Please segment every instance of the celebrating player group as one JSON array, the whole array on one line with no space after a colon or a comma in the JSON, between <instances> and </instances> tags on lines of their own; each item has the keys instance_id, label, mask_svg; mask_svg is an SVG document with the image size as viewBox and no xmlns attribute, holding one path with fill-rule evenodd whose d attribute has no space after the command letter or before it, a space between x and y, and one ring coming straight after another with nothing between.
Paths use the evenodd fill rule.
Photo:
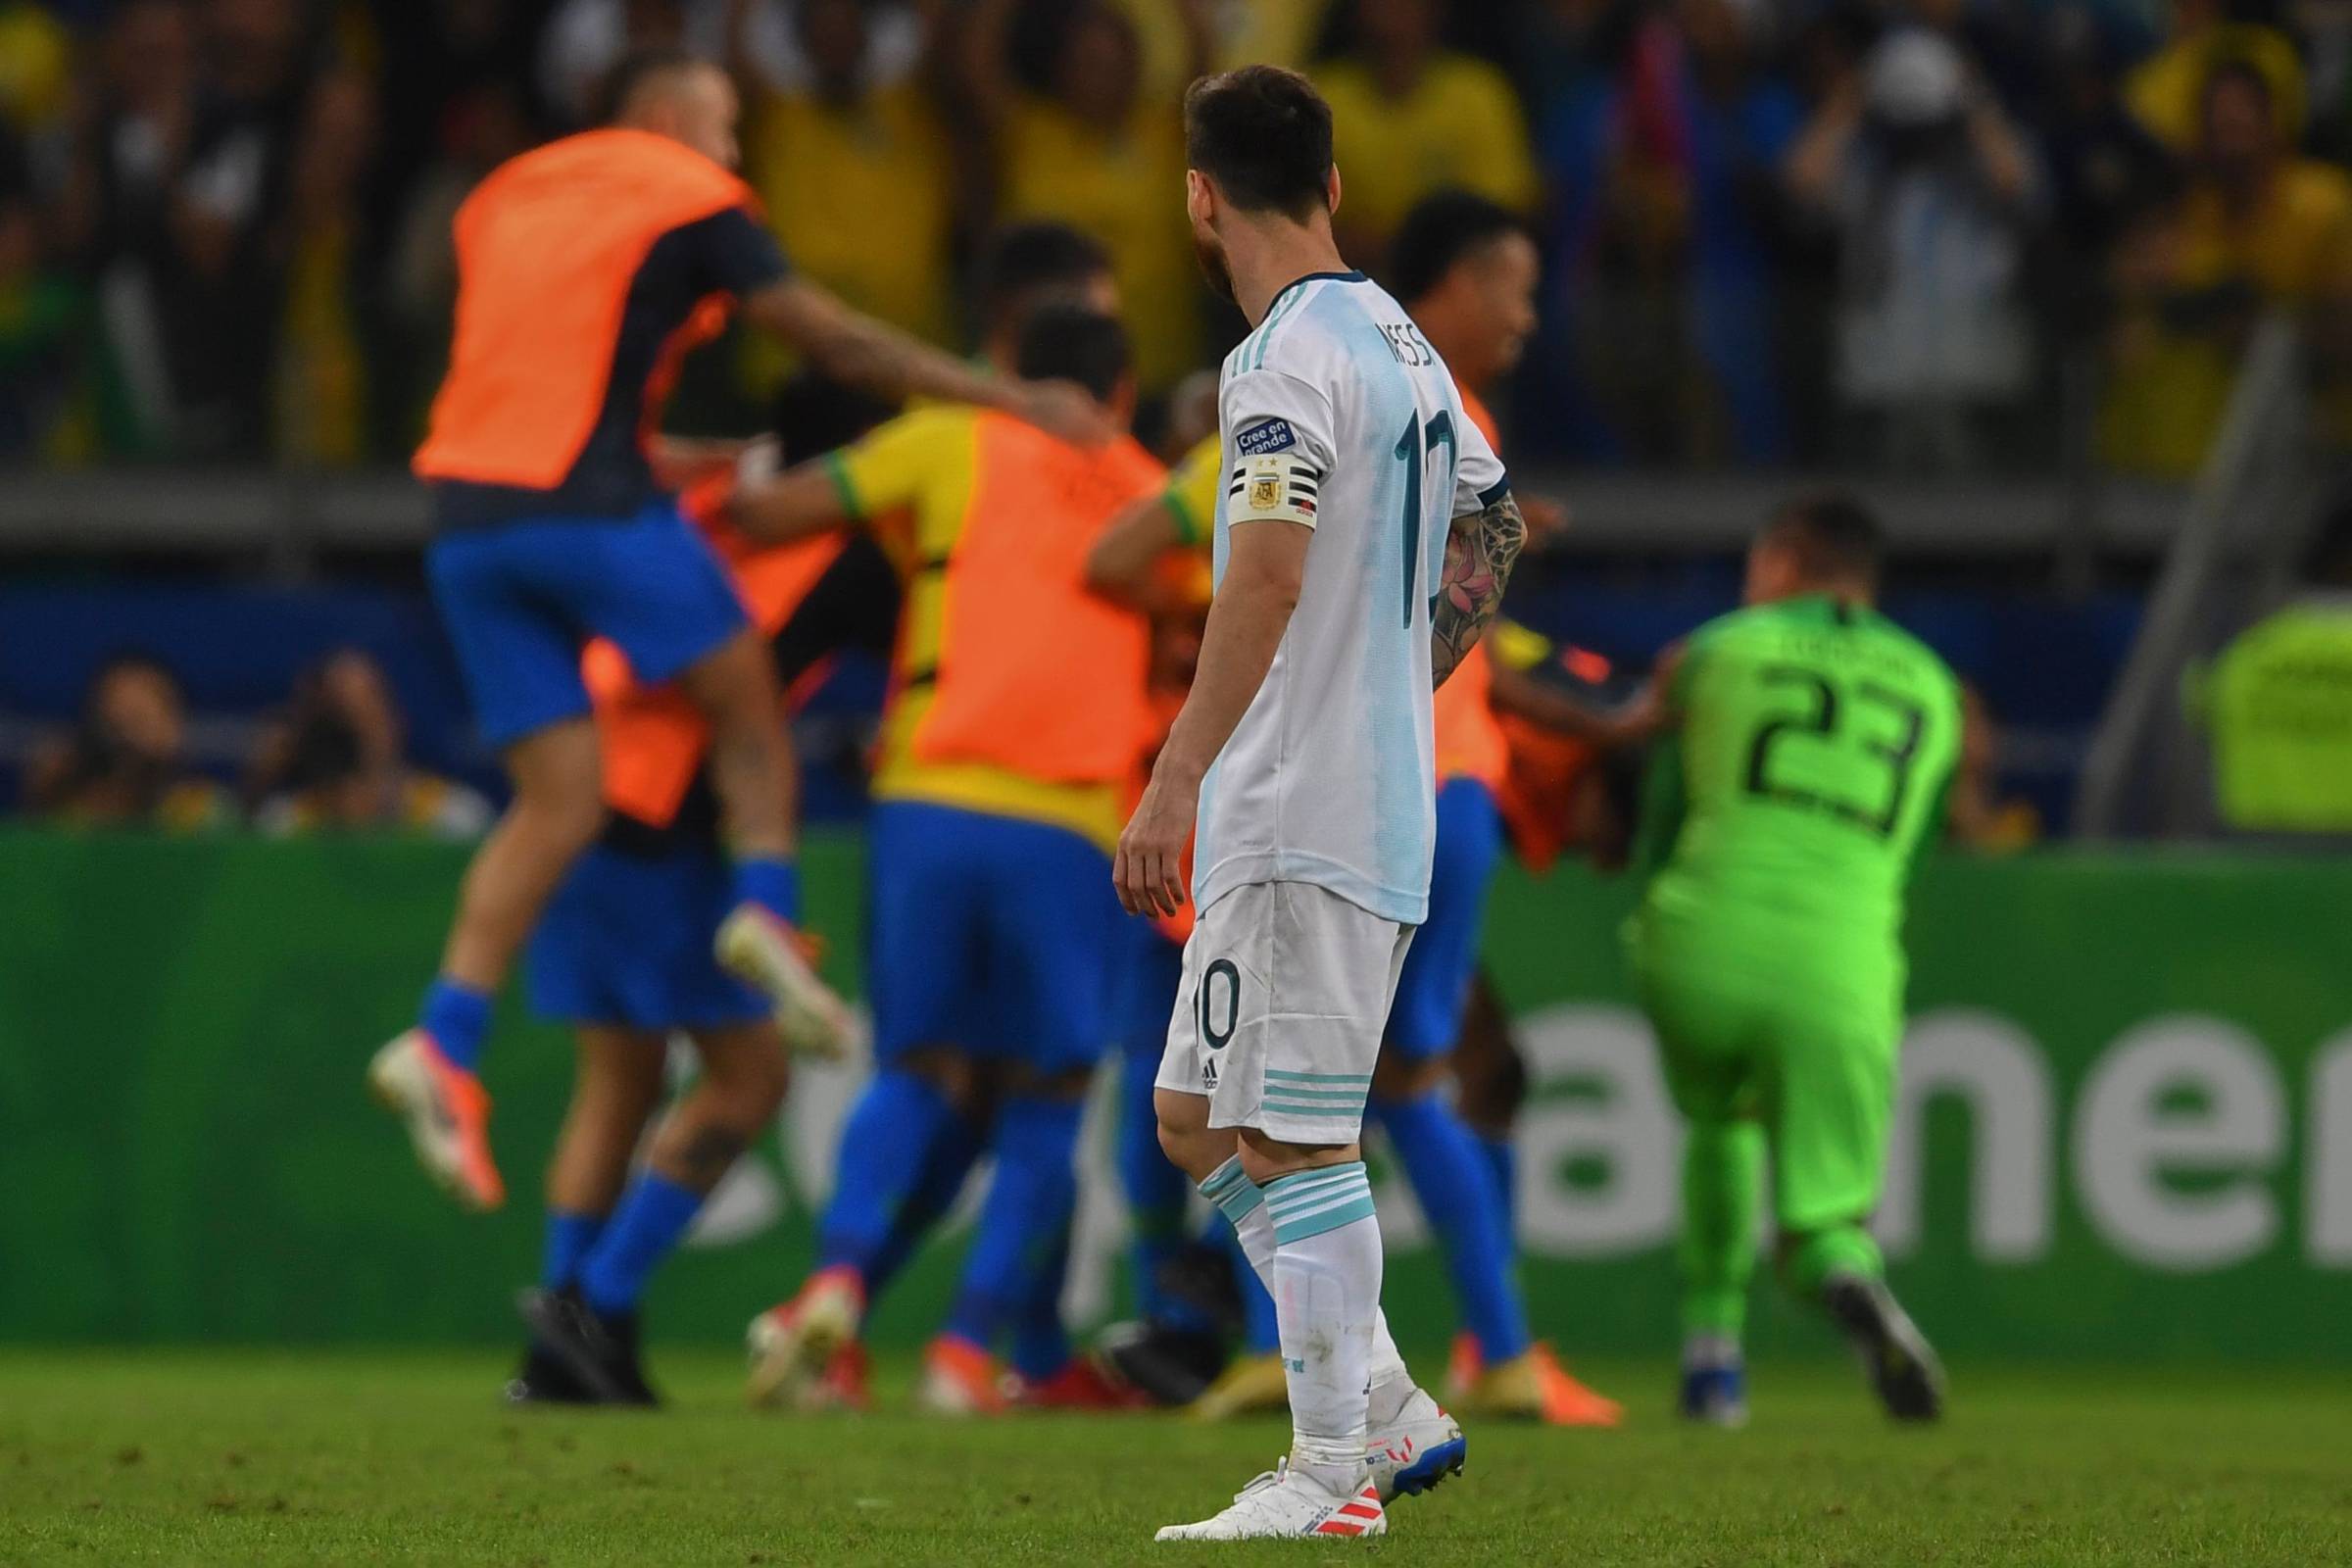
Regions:
<instances>
[{"instance_id":1,"label":"celebrating player group","mask_svg":"<svg viewBox=\"0 0 2352 1568\"><path fill-rule=\"evenodd\" d=\"M1741 1332L1767 1152L1784 1277L1852 1341L1891 1416L1936 1416L1942 1372L1886 1287L1872 1239L1901 1020L1903 894L1958 755L1959 696L1949 671L1874 611L1881 541L1865 510L1834 494L1792 502L1757 535L1742 609L1698 630L1635 690L1497 616L1522 549L1557 509L1512 492L1478 389L1509 368L1532 325L1535 248L1498 208L1440 195L1403 225L1387 290L1340 255L1331 110L1301 75L1258 66L1198 80L1185 99L1186 210L1201 269L1250 327L1221 367L1213 426L1173 475L1127 431L1137 403L1116 281L1093 241L1052 223L1001 234L983 264L981 353L958 361L861 317L790 270L734 169L736 102L723 72L661 51L616 72L607 125L518 156L485 178L456 218L461 285L453 362L416 463L440 520L428 573L479 720L512 774L514 801L468 869L439 974L368 1075L431 1176L470 1208L504 1201L479 1068L496 993L520 956L536 1009L577 1031L579 1078L546 1179L546 1256L512 1399L647 1405L638 1302L720 1177L775 1118L793 1053L845 1056L854 1031L801 926L788 699L846 641L887 649L894 668L871 783L864 963L874 1067L844 1126L814 1270L751 1324L753 1401L799 1412L866 1406L865 1316L986 1157L994 1174L915 1397L942 1415L1187 1401L1205 1416L1287 1402L1291 1447L1226 1505L1159 1540L1378 1536L1395 1503L1465 1469L1465 1416L1609 1426L1621 1416L1535 1338L1512 1263L1514 1056L1477 963L1486 889L1507 838L1532 858L1637 830L1649 887L1629 929L1630 956L1689 1135L1685 1163L1683 1415L1729 1426L1745 1418ZM730 308L899 414L824 452L673 440L652 433L682 351L718 331ZM1118 1166L1133 1217L1137 1322L1097 1354L1075 1351L1061 1320L1082 1104L1105 1056L1119 1058ZM1408 1371L1382 1313L1383 1245L1361 1139L1380 1130L1442 1241L1463 1329L1443 1402ZM692 1043L700 1077L662 1111L670 1037ZM1645 791L1610 787L1646 751Z\"/></svg>"}]
</instances>

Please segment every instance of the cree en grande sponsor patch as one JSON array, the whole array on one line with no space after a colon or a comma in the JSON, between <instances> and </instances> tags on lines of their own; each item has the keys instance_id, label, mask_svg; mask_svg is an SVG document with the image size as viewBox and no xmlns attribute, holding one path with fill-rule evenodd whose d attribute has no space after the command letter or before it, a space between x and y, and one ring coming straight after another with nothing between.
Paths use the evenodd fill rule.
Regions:
<instances>
[{"instance_id":1,"label":"cree en grande sponsor patch","mask_svg":"<svg viewBox=\"0 0 2352 1568\"><path fill-rule=\"evenodd\" d=\"M1295 432L1285 419L1274 417L1260 420L1240 430L1235 439L1238 452L1245 457L1259 457L1288 450L1298 445Z\"/></svg>"}]
</instances>

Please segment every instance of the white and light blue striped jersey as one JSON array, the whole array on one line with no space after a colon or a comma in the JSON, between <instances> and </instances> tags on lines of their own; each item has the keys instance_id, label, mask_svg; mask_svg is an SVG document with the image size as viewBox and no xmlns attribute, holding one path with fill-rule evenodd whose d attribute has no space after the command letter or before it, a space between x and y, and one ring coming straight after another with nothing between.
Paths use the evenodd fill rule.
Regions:
<instances>
[{"instance_id":1,"label":"white and light blue striped jersey","mask_svg":"<svg viewBox=\"0 0 2352 1568\"><path fill-rule=\"evenodd\" d=\"M1263 685L1202 782L1196 845L1195 906L1204 909L1237 885L1276 881L1312 882L1385 918L1415 925L1426 919L1435 831L1431 614L1451 517L1480 509L1505 488L1503 469L1480 431L1464 416L1451 376L1401 307L1359 271L1308 275L1277 295L1257 329L1225 360L1219 396L1225 477L1214 531L1215 577L1222 584L1233 529L1262 522L1312 527L1299 600Z\"/></svg>"}]
</instances>

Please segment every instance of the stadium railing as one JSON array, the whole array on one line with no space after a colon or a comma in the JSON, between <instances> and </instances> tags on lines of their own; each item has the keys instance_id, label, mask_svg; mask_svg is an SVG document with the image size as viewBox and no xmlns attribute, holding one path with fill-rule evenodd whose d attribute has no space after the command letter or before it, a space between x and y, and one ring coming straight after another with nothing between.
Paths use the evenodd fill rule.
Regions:
<instances>
[{"instance_id":1,"label":"stadium railing","mask_svg":"<svg viewBox=\"0 0 2352 1568\"><path fill-rule=\"evenodd\" d=\"M2188 662L2209 654L2286 587L2288 564L2313 521L2320 472L2310 445L2309 400L2301 335L2292 319L2277 313L2260 322L2243 353L2224 420L2171 535L2137 638L2093 741L2081 777L2074 818L2078 833L2090 838L2210 832L2214 826L2204 743L2188 726L2178 696Z\"/></svg>"}]
</instances>

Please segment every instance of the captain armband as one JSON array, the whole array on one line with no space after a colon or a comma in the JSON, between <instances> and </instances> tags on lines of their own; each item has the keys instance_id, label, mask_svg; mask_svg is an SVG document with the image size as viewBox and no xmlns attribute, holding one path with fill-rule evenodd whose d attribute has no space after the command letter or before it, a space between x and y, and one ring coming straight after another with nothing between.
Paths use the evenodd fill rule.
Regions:
<instances>
[{"instance_id":1,"label":"captain armband","mask_svg":"<svg viewBox=\"0 0 2352 1568\"><path fill-rule=\"evenodd\" d=\"M1229 525L1257 520L1283 520L1314 527L1317 521L1322 475L1308 461L1293 452L1285 452L1259 456L1244 456L1230 471L1226 496L1226 517Z\"/></svg>"}]
</instances>

